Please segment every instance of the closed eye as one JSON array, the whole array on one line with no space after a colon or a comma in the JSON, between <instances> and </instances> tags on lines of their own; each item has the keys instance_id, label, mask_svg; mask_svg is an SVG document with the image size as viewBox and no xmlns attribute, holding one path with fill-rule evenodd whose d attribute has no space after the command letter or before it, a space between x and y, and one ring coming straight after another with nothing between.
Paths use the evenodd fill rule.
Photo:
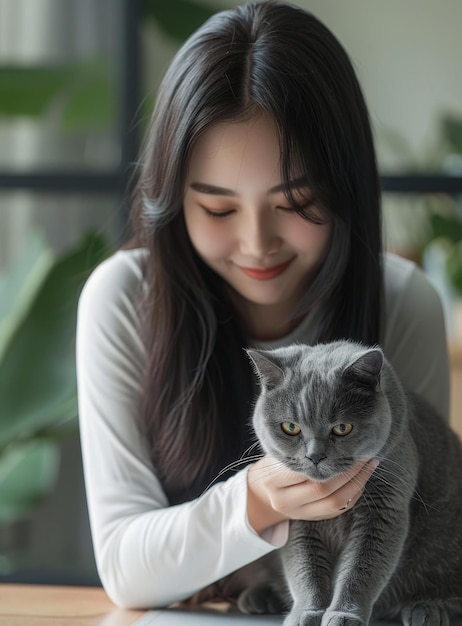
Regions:
<instances>
[{"instance_id":1,"label":"closed eye","mask_svg":"<svg viewBox=\"0 0 462 626\"><path fill-rule=\"evenodd\" d=\"M297 213L298 215L311 222L318 225L324 225L330 222L327 213L319 207L314 199L298 205L279 205L275 208L287 213Z\"/></svg>"},{"instance_id":2,"label":"closed eye","mask_svg":"<svg viewBox=\"0 0 462 626\"><path fill-rule=\"evenodd\" d=\"M295 212L307 209L312 206L313 206L314 202L315 201L311 201L298 205L277 205L276 208L277 209L288 212Z\"/></svg>"},{"instance_id":3,"label":"closed eye","mask_svg":"<svg viewBox=\"0 0 462 626\"><path fill-rule=\"evenodd\" d=\"M227 210L223 211L212 210L203 205L199 205L204 212L208 217L215 218L222 218L226 217L230 215L234 212L234 209Z\"/></svg>"}]
</instances>

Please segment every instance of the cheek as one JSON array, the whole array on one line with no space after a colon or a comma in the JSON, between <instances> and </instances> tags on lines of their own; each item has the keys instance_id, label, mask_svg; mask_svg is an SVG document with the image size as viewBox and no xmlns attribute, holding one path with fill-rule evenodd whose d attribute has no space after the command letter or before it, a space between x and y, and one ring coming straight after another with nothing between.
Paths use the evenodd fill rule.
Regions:
<instances>
[{"instance_id":1,"label":"cheek","mask_svg":"<svg viewBox=\"0 0 462 626\"><path fill-rule=\"evenodd\" d=\"M292 244L296 249L300 250L303 255L312 258L317 258L322 261L329 250L331 239L331 234L332 230L331 225L317 225L305 221L300 226L300 223L292 225L290 235Z\"/></svg>"},{"instance_id":2,"label":"cheek","mask_svg":"<svg viewBox=\"0 0 462 626\"><path fill-rule=\"evenodd\" d=\"M212 219L190 220L186 219L186 226L189 237L194 248L201 257L207 260L219 259L229 254L232 247L231 238L221 224L214 224Z\"/></svg>"}]
</instances>

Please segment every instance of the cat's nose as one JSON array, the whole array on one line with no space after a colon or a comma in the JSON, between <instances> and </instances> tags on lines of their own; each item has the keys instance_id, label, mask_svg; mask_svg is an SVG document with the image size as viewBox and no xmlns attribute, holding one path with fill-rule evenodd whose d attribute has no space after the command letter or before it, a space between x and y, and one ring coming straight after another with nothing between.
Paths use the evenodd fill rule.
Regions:
<instances>
[{"instance_id":1,"label":"cat's nose","mask_svg":"<svg viewBox=\"0 0 462 626\"><path fill-rule=\"evenodd\" d=\"M323 460L327 457L325 454L321 452L322 453L312 453L311 455L307 456L308 460L309 460L316 466Z\"/></svg>"}]
</instances>

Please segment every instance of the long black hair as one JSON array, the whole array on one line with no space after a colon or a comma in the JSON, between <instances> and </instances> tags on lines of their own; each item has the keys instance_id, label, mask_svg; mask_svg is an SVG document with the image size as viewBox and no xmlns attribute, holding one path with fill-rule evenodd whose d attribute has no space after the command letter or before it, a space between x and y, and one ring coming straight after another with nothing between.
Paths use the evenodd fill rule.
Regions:
<instances>
[{"instance_id":1,"label":"long black hair","mask_svg":"<svg viewBox=\"0 0 462 626\"><path fill-rule=\"evenodd\" d=\"M133 216L138 243L150 250L145 271L149 287L145 323L148 363L141 411L157 468L165 484L181 490L207 476L242 446L242 423L247 419L251 390L251 372L244 353L245 340L221 279L197 257L186 232L182 206L188 160L197 139L214 123L225 120L240 121L260 112L271 115L278 128L281 152L281 177L291 198L289 183L295 172L302 173L320 204L327 208L332 221L332 243L322 268L299 307L298 313L320 303L324 313L316 340L324 341L345 337L369 343L380 342L382 299L380 188L370 123L365 103L353 66L339 41L316 17L298 7L270 0L217 13L190 37L175 56L163 79L144 148Z\"/></svg>"}]
</instances>

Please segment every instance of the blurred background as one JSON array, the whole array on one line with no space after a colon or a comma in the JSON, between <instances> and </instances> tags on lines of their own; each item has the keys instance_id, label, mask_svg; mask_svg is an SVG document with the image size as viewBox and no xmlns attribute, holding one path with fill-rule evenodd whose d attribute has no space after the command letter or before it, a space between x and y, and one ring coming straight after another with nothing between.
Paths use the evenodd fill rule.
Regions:
<instances>
[{"instance_id":1,"label":"blurred background","mask_svg":"<svg viewBox=\"0 0 462 626\"><path fill-rule=\"evenodd\" d=\"M61 584L99 584L92 551L83 483L77 422L74 351L76 305L80 290L91 269L126 240L132 167L161 76L179 44L213 12L239 4L225 0L0 0L0 580ZM462 82L460 71L462 8L461 0L388 0L298 0L294 3L314 12L334 32L347 49L359 75L371 113L382 180L386 247L421 263L442 296L446 315L453 373L452 422L462 433Z\"/></svg>"}]
</instances>

